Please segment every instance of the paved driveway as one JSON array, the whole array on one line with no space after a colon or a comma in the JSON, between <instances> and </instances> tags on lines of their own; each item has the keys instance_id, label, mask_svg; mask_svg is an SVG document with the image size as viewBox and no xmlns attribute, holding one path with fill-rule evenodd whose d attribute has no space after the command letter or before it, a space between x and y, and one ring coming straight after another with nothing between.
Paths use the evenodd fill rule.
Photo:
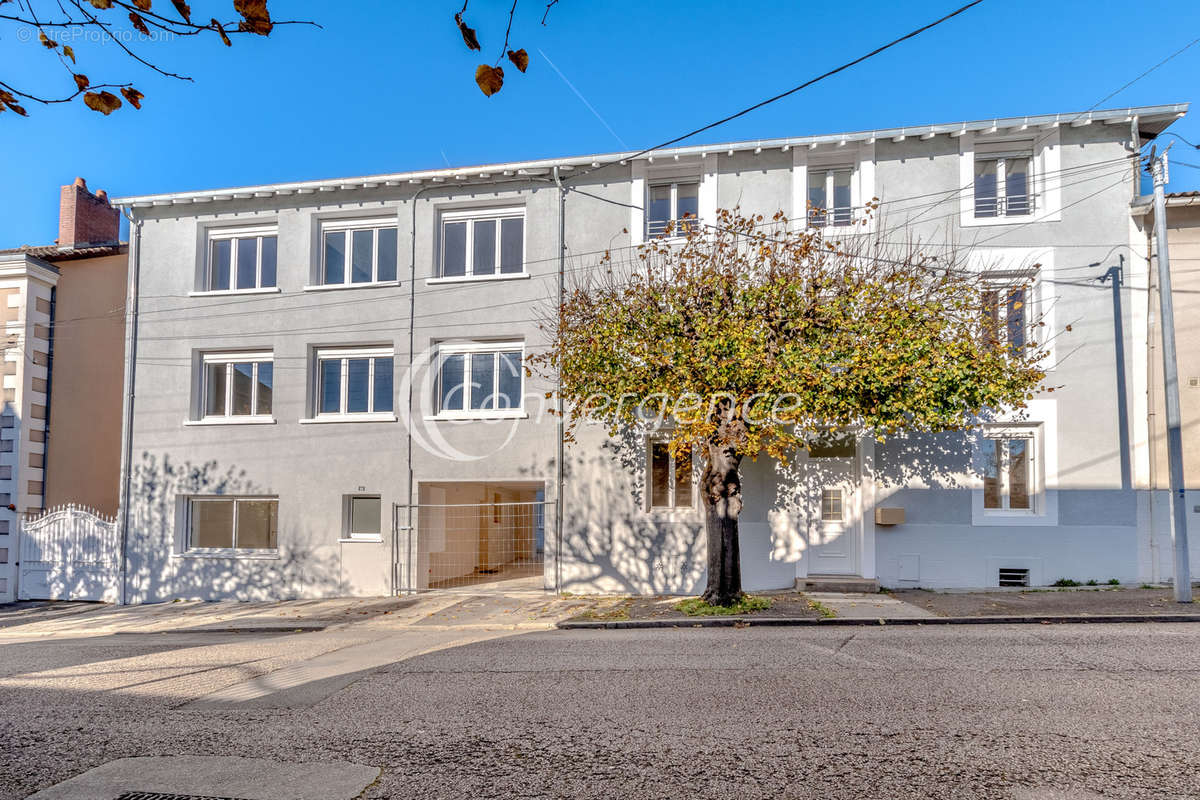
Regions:
<instances>
[{"instance_id":1,"label":"paved driveway","mask_svg":"<svg viewBox=\"0 0 1200 800\"><path fill-rule=\"evenodd\" d=\"M382 767L382 774L363 797L728 797L733 798L984 797L988 798L1200 797L1200 624L1077 625L830 629L691 629L644 631L533 631L479 627L483 641L424 652L416 638L445 632L437 623L400 629L369 623L310 633L126 633L0 638L0 800L13 800L123 756L235 755L289 762L340 761ZM267 690L240 697L219 694L265 677ZM341 659L337 674L300 671Z\"/></svg>"}]
</instances>

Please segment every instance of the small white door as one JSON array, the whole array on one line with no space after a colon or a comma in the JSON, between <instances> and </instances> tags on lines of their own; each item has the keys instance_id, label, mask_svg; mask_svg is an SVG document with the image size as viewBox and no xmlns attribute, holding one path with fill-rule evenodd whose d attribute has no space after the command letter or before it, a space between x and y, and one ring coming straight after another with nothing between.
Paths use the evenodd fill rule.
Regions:
<instances>
[{"instance_id":1,"label":"small white door","mask_svg":"<svg viewBox=\"0 0 1200 800\"><path fill-rule=\"evenodd\" d=\"M808 546L807 557L807 574L812 575L861 575L860 548L861 512L857 488L858 480L857 456L852 450L850 454L824 457L806 455L803 466L803 501L807 515Z\"/></svg>"}]
</instances>

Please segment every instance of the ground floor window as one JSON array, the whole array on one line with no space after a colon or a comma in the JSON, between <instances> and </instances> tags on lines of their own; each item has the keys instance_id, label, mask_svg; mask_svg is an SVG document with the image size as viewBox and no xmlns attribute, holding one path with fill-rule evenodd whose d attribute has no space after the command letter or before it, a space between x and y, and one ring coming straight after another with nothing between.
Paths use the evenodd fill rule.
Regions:
<instances>
[{"instance_id":1,"label":"ground floor window","mask_svg":"<svg viewBox=\"0 0 1200 800\"><path fill-rule=\"evenodd\" d=\"M345 507L346 528L344 538L378 540L382 535L382 509L380 495L351 495L346 498Z\"/></svg>"},{"instance_id":2,"label":"ground floor window","mask_svg":"<svg viewBox=\"0 0 1200 800\"><path fill-rule=\"evenodd\" d=\"M649 505L651 509L689 509L693 507L693 486L691 457L689 452L672 453L667 439L653 437L648 440L647 467L648 471Z\"/></svg>"},{"instance_id":3,"label":"ground floor window","mask_svg":"<svg viewBox=\"0 0 1200 800\"><path fill-rule=\"evenodd\" d=\"M250 498L194 497L187 501L187 550L273 550L278 547L277 524L278 500L274 498L255 497Z\"/></svg>"},{"instance_id":4,"label":"ground floor window","mask_svg":"<svg viewBox=\"0 0 1200 800\"><path fill-rule=\"evenodd\" d=\"M1033 429L1002 429L998 430L985 430L981 445L984 508L986 512L1030 512L1034 510L1034 499L1037 493L1035 462L1036 446L1036 435Z\"/></svg>"}]
</instances>

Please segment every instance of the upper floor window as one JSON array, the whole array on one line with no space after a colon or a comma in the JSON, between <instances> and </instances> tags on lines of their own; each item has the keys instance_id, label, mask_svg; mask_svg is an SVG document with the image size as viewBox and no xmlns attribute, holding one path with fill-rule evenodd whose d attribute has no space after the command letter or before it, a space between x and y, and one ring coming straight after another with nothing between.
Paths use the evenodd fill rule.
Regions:
<instances>
[{"instance_id":1,"label":"upper floor window","mask_svg":"<svg viewBox=\"0 0 1200 800\"><path fill-rule=\"evenodd\" d=\"M1029 339L1030 321L1029 298L1031 294L1031 287L1027 285L1008 285L984 289L982 298L985 344L990 350L1003 346L1015 352L1025 347Z\"/></svg>"},{"instance_id":2,"label":"upper floor window","mask_svg":"<svg viewBox=\"0 0 1200 800\"><path fill-rule=\"evenodd\" d=\"M187 504L186 549L203 551L226 550L275 550L278 546L278 498L207 496L189 498Z\"/></svg>"},{"instance_id":3,"label":"upper floor window","mask_svg":"<svg viewBox=\"0 0 1200 800\"><path fill-rule=\"evenodd\" d=\"M1037 437L1034 429L1011 429L997 428L984 431L981 446L983 481L983 505L985 512L1010 512L1025 513L1034 511L1034 499L1038 492L1034 467Z\"/></svg>"},{"instance_id":4,"label":"upper floor window","mask_svg":"<svg viewBox=\"0 0 1200 800\"><path fill-rule=\"evenodd\" d=\"M325 285L347 285L396 281L397 272L397 226L392 218L377 220L327 221L322 224L322 250L321 283Z\"/></svg>"},{"instance_id":5,"label":"upper floor window","mask_svg":"<svg viewBox=\"0 0 1200 800\"><path fill-rule=\"evenodd\" d=\"M521 410L523 406L523 342L506 342L502 343L454 343L441 345L439 349L439 365L437 385L438 414L449 416L500 416Z\"/></svg>"},{"instance_id":6,"label":"upper floor window","mask_svg":"<svg viewBox=\"0 0 1200 800\"><path fill-rule=\"evenodd\" d=\"M1024 150L1006 152L976 153L974 163L974 206L976 218L1023 216L1031 214L1034 206L1034 197L1032 191L1032 152Z\"/></svg>"},{"instance_id":7,"label":"upper floor window","mask_svg":"<svg viewBox=\"0 0 1200 800\"><path fill-rule=\"evenodd\" d=\"M318 350L316 354L317 374L316 408L318 417L361 415L391 416L393 409L393 348L368 347L364 348L335 348Z\"/></svg>"},{"instance_id":8,"label":"upper floor window","mask_svg":"<svg viewBox=\"0 0 1200 800\"><path fill-rule=\"evenodd\" d=\"M848 167L826 168L817 168L809 167L808 172L808 224L815 227L850 225L853 221L852 192L852 169Z\"/></svg>"},{"instance_id":9,"label":"upper floor window","mask_svg":"<svg viewBox=\"0 0 1200 800\"><path fill-rule=\"evenodd\" d=\"M669 228L672 235L685 235L691 227L698 224L699 200L699 181L658 183L649 185L645 216L646 222L646 238L654 238L666 235Z\"/></svg>"},{"instance_id":10,"label":"upper floor window","mask_svg":"<svg viewBox=\"0 0 1200 800\"><path fill-rule=\"evenodd\" d=\"M648 441L648 465L649 505L651 509L689 509L693 507L693 479L690 453L685 450L678 454L673 453L666 438L650 437Z\"/></svg>"},{"instance_id":11,"label":"upper floor window","mask_svg":"<svg viewBox=\"0 0 1200 800\"><path fill-rule=\"evenodd\" d=\"M267 227L216 229L208 231L208 253L204 286L206 291L243 291L276 287L277 238L275 226Z\"/></svg>"},{"instance_id":12,"label":"upper floor window","mask_svg":"<svg viewBox=\"0 0 1200 800\"><path fill-rule=\"evenodd\" d=\"M201 393L203 399L202 416L205 420L251 421L257 418L270 419L272 412L273 377L272 353L208 353L203 356L203 367Z\"/></svg>"},{"instance_id":13,"label":"upper floor window","mask_svg":"<svg viewBox=\"0 0 1200 800\"><path fill-rule=\"evenodd\" d=\"M524 273L524 239L525 217L524 208L494 210L447 211L441 215L440 277L487 277L501 275L518 275Z\"/></svg>"}]
</instances>

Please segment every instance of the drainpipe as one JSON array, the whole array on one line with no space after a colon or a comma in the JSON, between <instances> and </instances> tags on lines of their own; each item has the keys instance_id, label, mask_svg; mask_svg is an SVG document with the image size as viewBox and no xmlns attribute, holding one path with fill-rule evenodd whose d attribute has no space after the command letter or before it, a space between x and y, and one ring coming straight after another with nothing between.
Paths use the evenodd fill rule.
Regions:
<instances>
[{"instance_id":1,"label":"drainpipe","mask_svg":"<svg viewBox=\"0 0 1200 800\"><path fill-rule=\"evenodd\" d=\"M409 418L405 426L406 436L407 487L406 492L406 522L404 526L406 533L406 566L411 575L415 575L412 538L414 506L414 486L412 416L415 382L410 374L408 382L407 414ZM411 205L409 298L408 369L412 372L415 355L415 298L416 276L416 217L417 201L425 191L441 187L431 183L418 189L411 198ZM399 548L399 529L393 524L392 593L394 597L400 590L400 579L396 555ZM405 581L412 584L416 581Z\"/></svg>"},{"instance_id":2,"label":"drainpipe","mask_svg":"<svg viewBox=\"0 0 1200 800\"><path fill-rule=\"evenodd\" d=\"M128 209L121 209L130 223L130 272L127 284L126 309L127 331L126 337L124 386L121 485L119 506L121 518L120 527L120 579L119 602L124 606L128 601L127 586L132 454L133 419L135 390L135 367L137 352L139 282L142 220L135 219Z\"/></svg>"},{"instance_id":3,"label":"drainpipe","mask_svg":"<svg viewBox=\"0 0 1200 800\"><path fill-rule=\"evenodd\" d=\"M565 457L564 406L561 390L561 377L556 382L556 415L557 449L556 468L555 545L555 589L557 594L562 591L562 554L564 501L563 496L565 481L564 461ZM553 167L553 178L559 190L558 273L557 297L560 310L564 297L565 271L565 206L567 191L561 180L559 166Z\"/></svg>"}]
</instances>

